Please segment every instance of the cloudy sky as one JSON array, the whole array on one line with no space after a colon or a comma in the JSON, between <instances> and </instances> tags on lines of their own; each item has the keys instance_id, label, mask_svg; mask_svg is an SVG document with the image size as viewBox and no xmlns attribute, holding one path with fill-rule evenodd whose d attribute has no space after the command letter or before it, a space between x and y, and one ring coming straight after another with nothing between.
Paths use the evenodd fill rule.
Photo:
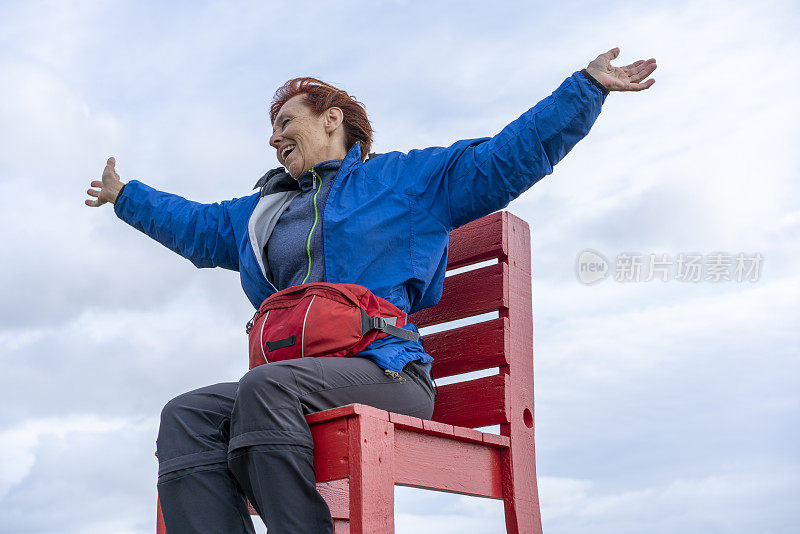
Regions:
<instances>
[{"instance_id":1,"label":"cloudy sky","mask_svg":"<svg viewBox=\"0 0 800 534\"><path fill-rule=\"evenodd\" d=\"M205 203L244 195L276 160L268 144L267 105L275 88L292 76L314 75L341 86L365 102L376 130L376 151L406 150L494 134L600 53L620 45L619 65L655 56L657 84L646 93L610 95L593 130L549 176L508 207L531 225L533 237L537 458L544 530L551 533L793 533L800 518L800 289L800 156L798 5L794 2L672 2L656 7L643 2L403 1L325 2L152 2L0 2L0 239L4 248L0 282L0 533L149 533L154 531L157 417L163 404L180 392L242 376L247 364L244 325L252 312L234 272L198 269L118 220L110 207L84 207L85 190L113 154L119 174ZM501 502L397 488L397 533L504 532ZM763 256L756 281L616 281L617 255L668 254L673 260L681 254ZM589 248L609 260L609 278L589 286L576 278L576 257Z\"/></svg>"}]
</instances>

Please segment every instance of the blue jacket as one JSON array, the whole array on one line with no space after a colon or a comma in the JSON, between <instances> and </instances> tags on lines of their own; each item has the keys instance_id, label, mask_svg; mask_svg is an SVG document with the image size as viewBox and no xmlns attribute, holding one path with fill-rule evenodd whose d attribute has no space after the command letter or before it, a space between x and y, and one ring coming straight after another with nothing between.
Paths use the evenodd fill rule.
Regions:
<instances>
[{"instance_id":1,"label":"blue jacket","mask_svg":"<svg viewBox=\"0 0 800 534\"><path fill-rule=\"evenodd\" d=\"M403 153L393 152L362 162L358 143L349 150L332 185L322 211L323 250L326 282L357 282L409 313L435 305L441 297L446 267L449 231L506 206L509 202L552 171L554 166L590 129L599 114L606 95L579 71L563 82L555 92L538 103L494 137L459 141L448 147L435 147ZM276 290L265 274L263 248L275 223L297 191L268 181L257 194L218 203L202 204L153 189L134 179L127 184L115 206L116 215L200 267L220 267L239 271L244 292L255 308ZM432 361L419 344L389 336L372 344L363 354L385 368L399 372L409 360Z\"/></svg>"}]
</instances>

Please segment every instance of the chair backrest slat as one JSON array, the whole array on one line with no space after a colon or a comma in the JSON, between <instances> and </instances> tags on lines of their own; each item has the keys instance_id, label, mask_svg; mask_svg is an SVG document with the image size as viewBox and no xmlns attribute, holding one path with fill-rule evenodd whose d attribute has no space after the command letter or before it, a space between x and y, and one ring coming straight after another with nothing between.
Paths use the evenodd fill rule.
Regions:
<instances>
[{"instance_id":1,"label":"chair backrest slat","mask_svg":"<svg viewBox=\"0 0 800 534\"><path fill-rule=\"evenodd\" d=\"M467 224L452 231L450 235L450 242L448 254L448 269L454 269L491 259L498 258L504 261L507 251L506 241L504 239L503 228L504 220L495 213Z\"/></svg>"},{"instance_id":2,"label":"chair backrest slat","mask_svg":"<svg viewBox=\"0 0 800 534\"><path fill-rule=\"evenodd\" d=\"M509 382L508 376L504 374L498 374L473 380L438 386L439 393L435 406L433 420L454 425L473 428L506 423L510 421Z\"/></svg>"},{"instance_id":3,"label":"chair backrest slat","mask_svg":"<svg viewBox=\"0 0 800 534\"><path fill-rule=\"evenodd\" d=\"M434 358L435 362L432 372L434 378L449 376L496 367L508 364L509 342L508 319L503 317L424 336L425 350Z\"/></svg>"},{"instance_id":4,"label":"chair backrest slat","mask_svg":"<svg viewBox=\"0 0 800 534\"><path fill-rule=\"evenodd\" d=\"M421 327L433 325L507 308L509 298L507 265L503 263L493 265L461 273L445 278L442 297L439 303L434 307L422 310L410 316L410 321Z\"/></svg>"}]
</instances>

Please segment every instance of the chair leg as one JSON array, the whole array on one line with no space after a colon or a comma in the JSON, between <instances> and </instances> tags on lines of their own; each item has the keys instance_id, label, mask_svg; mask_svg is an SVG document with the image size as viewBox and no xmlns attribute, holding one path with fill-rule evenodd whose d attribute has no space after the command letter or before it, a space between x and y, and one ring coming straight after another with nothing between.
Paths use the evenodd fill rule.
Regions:
<instances>
[{"instance_id":1,"label":"chair leg","mask_svg":"<svg viewBox=\"0 0 800 534\"><path fill-rule=\"evenodd\" d=\"M501 473L506 524L506 530L508 534L542 534L541 514L539 504L533 443L533 439L527 448L523 442L512 443L512 448L504 451L501 456Z\"/></svg>"},{"instance_id":2,"label":"chair leg","mask_svg":"<svg viewBox=\"0 0 800 534\"><path fill-rule=\"evenodd\" d=\"M350 471L349 475L350 507L349 534L394 534L394 482L393 473L394 427L391 422L363 415L358 415L348 419Z\"/></svg>"},{"instance_id":3,"label":"chair leg","mask_svg":"<svg viewBox=\"0 0 800 534\"><path fill-rule=\"evenodd\" d=\"M156 534L166 534L166 528L164 522L163 516L160 505L160 499L157 499L157 527Z\"/></svg>"}]
</instances>

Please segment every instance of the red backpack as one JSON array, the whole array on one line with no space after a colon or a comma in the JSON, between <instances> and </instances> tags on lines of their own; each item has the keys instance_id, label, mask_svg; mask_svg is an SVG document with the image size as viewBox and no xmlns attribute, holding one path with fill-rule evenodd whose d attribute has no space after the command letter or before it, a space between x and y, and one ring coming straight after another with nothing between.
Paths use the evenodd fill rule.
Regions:
<instances>
[{"instance_id":1,"label":"red backpack","mask_svg":"<svg viewBox=\"0 0 800 534\"><path fill-rule=\"evenodd\" d=\"M265 363L310 356L325 356L344 357L356 355L376 340L392 335L417 342L420 338L419 334L402 328L407 322L406 313L384 299L378 297L365 287L356 284L316 282L293 286L277 292L266 299L248 324L250 369Z\"/></svg>"}]
</instances>

